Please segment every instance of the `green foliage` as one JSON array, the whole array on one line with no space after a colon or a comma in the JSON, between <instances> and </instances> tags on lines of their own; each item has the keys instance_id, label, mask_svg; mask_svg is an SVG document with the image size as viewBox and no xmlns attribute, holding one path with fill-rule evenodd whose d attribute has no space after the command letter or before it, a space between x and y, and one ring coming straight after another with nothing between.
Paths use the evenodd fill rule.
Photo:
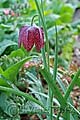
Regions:
<instances>
[{"instance_id":1,"label":"green foliage","mask_svg":"<svg viewBox=\"0 0 80 120\"><path fill-rule=\"evenodd\" d=\"M0 107L5 113L11 117L17 116L19 111L18 106L17 108L16 103L13 102L13 100L9 99L9 101L7 97L9 97L4 94L1 94L0 97Z\"/></svg>"},{"instance_id":2,"label":"green foliage","mask_svg":"<svg viewBox=\"0 0 80 120\"><path fill-rule=\"evenodd\" d=\"M1 56L0 61L0 66L1 66L3 70L5 70L9 67L15 63L19 61L26 56L25 55L25 54L22 49L18 49L16 50L11 52L11 55L10 53L7 57L7 55Z\"/></svg>"},{"instance_id":3,"label":"green foliage","mask_svg":"<svg viewBox=\"0 0 80 120\"><path fill-rule=\"evenodd\" d=\"M16 45L18 44L14 42L9 40L5 40L1 42L0 45L0 55L5 51L7 47L15 45Z\"/></svg>"},{"instance_id":4,"label":"green foliage","mask_svg":"<svg viewBox=\"0 0 80 120\"><path fill-rule=\"evenodd\" d=\"M21 58L25 57L25 55L23 51L21 50L23 49L17 49L19 50L12 51L10 55L9 54L9 58L17 57L21 57Z\"/></svg>"},{"instance_id":5,"label":"green foliage","mask_svg":"<svg viewBox=\"0 0 80 120\"><path fill-rule=\"evenodd\" d=\"M72 59L73 52L74 40L72 38L72 42L70 39L70 42L65 45L64 46L62 49L62 58L63 58L69 61Z\"/></svg>"},{"instance_id":6,"label":"green foliage","mask_svg":"<svg viewBox=\"0 0 80 120\"><path fill-rule=\"evenodd\" d=\"M11 66L5 70L2 74L3 76L12 82L15 82L16 77L19 71L19 70L24 63L30 59L32 58L30 57L26 57L28 58L25 58ZM0 78L0 85L5 85L5 86L9 84L5 83L7 82L3 80L5 79ZM12 76L12 77L11 78L11 76Z\"/></svg>"}]
</instances>

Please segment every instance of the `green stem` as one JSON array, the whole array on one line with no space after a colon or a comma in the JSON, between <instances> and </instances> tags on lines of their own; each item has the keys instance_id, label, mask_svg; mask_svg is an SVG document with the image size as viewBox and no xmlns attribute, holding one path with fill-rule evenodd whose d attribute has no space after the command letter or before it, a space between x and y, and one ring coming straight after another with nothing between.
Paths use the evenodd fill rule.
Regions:
<instances>
[{"instance_id":1,"label":"green stem","mask_svg":"<svg viewBox=\"0 0 80 120\"><path fill-rule=\"evenodd\" d=\"M53 80L56 81L57 72L57 68L58 54L58 41L57 37L58 39L57 30L56 23L55 25L56 36L55 45L55 54L54 65L53 70L54 68L53 73ZM49 92L50 90L49 94L50 98L50 119L52 120L53 119L52 115L53 117L53 108L52 107L53 103L52 105L53 101L53 93L50 88Z\"/></svg>"},{"instance_id":2,"label":"green stem","mask_svg":"<svg viewBox=\"0 0 80 120\"><path fill-rule=\"evenodd\" d=\"M53 93L51 88L49 86L49 97L48 104L48 108L50 112L50 116L48 116L48 120L53 120Z\"/></svg>"},{"instance_id":3,"label":"green stem","mask_svg":"<svg viewBox=\"0 0 80 120\"><path fill-rule=\"evenodd\" d=\"M55 25L56 36L55 47L55 54L54 65L53 70L54 68L53 73L53 80L56 81L57 72L57 68L58 56L58 41L57 37L58 39L57 30L56 23ZM52 107L53 103L52 105L53 101L53 93L50 89L51 93L50 91L50 103L51 101L50 105L51 103L50 111L51 115L50 113L51 120L53 119L52 115L53 117L53 108Z\"/></svg>"},{"instance_id":4,"label":"green stem","mask_svg":"<svg viewBox=\"0 0 80 120\"><path fill-rule=\"evenodd\" d=\"M48 66L47 65L46 58L45 52L46 54L45 49L45 45L44 48L41 49L42 56L43 60L44 67ZM44 18L44 13L42 0L41 1L41 6L40 6L42 10L43 20ZM41 25L41 20L39 16L39 25Z\"/></svg>"},{"instance_id":5,"label":"green stem","mask_svg":"<svg viewBox=\"0 0 80 120\"><path fill-rule=\"evenodd\" d=\"M46 43L47 55L47 59L48 65L46 66L49 71L49 44L47 32L45 21L45 19L44 18L41 10L37 0L35 0L36 5L41 19L44 30L46 39Z\"/></svg>"},{"instance_id":6,"label":"green stem","mask_svg":"<svg viewBox=\"0 0 80 120\"><path fill-rule=\"evenodd\" d=\"M34 20L34 18L38 16L39 15L35 15L32 17L31 24L32 27Z\"/></svg>"},{"instance_id":7,"label":"green stem","mask_svg":"<svg viewBox=\"0 0 80 120\"><path fill-rule=\"evenodd\" d=\"M47 66L45 53L45 48L42 48L41 50L43 61L44 67L46 67Z\"/></svg>"},{"instance_id":8,"label":"green stem","mask_svg":"<svg viewBox=\"0 0 80 120\"><path fill-rule=\"evenodd\" d=\"M48 116L47 117L48 120L52 120L53 118L52 106L53 100L52 91L50 87L48 85L48 92L49 98L47 100L47 106L49 110L50 115ZM43 1L41 0L41 8L44 21L45 23L44 12L43 5ZM49 58L48 58L47 57L48 63L48 71L49 69ZM42 51L42 55L44 55L44 51ZM46 68L45 60L44 63L44 64ZM49 55L48 51L47 50L48 56L49 57ZM43 56L44 61L45 59L45 57ZM47 34L47 33L48 32L44 33ZM48 39L47 36L46 39ZM49 44L48 42L47 44ZM47 31L47 30L46 29L46 31Z\"/></svg>"},{"instance_id":9,"label":"green stem","mask_svg":"<svg viewBox=\"0 0 80 120\"><path fill-rule=\"evenodd\" d=\"M56 23L55 25L56 36L55 47L55 54L54 65L53 70L54 68L53 73L53 80L56 81L57 72L57 68L58 56L58 41L57 37L58 39L57 30ZM53 103L52 105L53 101L53 93L50 88L50 107L51 105L50 110L50 116L51 120L53 119L52 115L53 117L53 108L52 107Z\"/></svg>"},{"instance_id":10,"label":"green stem","mask_svg":"<svg viewBox=\"0 0 80 120\"><path fill-rule=\"evenodd\" d=\"M56 80L57 73L57 69L58 57L58 41L57 28L56 23L55 26L56 35L55 48L55 52L54 65L53 70L54 68L53 72L53 76L55 82Z\"/></svg>"},{"instance_id":11,"label":"green stem","mask_svg":"<svg viewBox=\"0 0 80 120\"><path fill-rule=\"evenodd\" d=\"M65 94L64 98L67 100L70 94L70 93L72 90L80 74L80 68L78 71L71 82Z\"/></svg>"},{"instance_id":12,"label":"green stem","mask_svg":"<svg viewBox=\"0 0 80 120\"><path fill-rule=\"evenodd\" d=\"M41 0L41 8L43 16L44 18L44 11L43 4L43 0Z\"/></svg>"},{"instance_id":13,"label":"green stem","mask_svg":"<svg viewBox=\"0 0 80 120\"><path fill-rule=\"evenodd\" d=\"M11 88L0 86L0 90L3 91L15 94L21 96L25 97L27 99L36 103L42 107L44 108L44 105L34 98L26 93L22 92L22 91Z\"/></svg>"}]
</instances>

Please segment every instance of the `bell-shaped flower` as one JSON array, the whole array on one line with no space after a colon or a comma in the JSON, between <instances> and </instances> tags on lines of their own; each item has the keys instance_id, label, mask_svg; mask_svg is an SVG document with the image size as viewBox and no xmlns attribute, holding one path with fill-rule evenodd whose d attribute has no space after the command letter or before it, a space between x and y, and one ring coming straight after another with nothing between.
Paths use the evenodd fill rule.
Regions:
<instances>
[{"instance_id":1,"label":"bell-shaped flower","mask_svg":"<svg viewBox=\"0 0 80 120\"><path fill-rule=\"evenodd\" d=\"M44 34L43 29L35 25L31 26L24 26L20 29L19 34L19 41L18 39L19 48L22 44L26 50L29 51L31 50L34 45L35 45L37 51L38 51L42 50L40 49L44 47Z\"/></svg>"}]
</instances>

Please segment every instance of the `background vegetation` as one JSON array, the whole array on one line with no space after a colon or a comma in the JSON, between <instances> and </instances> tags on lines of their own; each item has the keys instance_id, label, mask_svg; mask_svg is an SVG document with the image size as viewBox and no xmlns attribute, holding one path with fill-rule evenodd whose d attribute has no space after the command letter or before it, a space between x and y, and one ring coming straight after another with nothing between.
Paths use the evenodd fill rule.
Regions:
<instances>
[{"instance_id":1,"label":"background vegetation","mask_svg":"<svg viewBox=\"0 0 80 120\"><path fill-rule=\"evenodd\" d=\"M80 35L79 37L80 31L80 2L77 0L63 0L0 0L0 120L38 120L79 120L80 118L80 68L79 70L80 64ZM19 48L18 43L19 29L24 25L30 25L32 18L37 13L40 17L35 17L34 22L35 24L44 28L45 38L44 37L45 43L45 50L43 49L39 53L35 51L35 47L28 53L23 47ZM47 62L47 66L45 68L44 60L45 58ZM42 14L40 14L40 10L41 12ZM38 7L39 4L39 9ZM42 19L41 16L42 15Z\"/></svg>"}]
</instances>

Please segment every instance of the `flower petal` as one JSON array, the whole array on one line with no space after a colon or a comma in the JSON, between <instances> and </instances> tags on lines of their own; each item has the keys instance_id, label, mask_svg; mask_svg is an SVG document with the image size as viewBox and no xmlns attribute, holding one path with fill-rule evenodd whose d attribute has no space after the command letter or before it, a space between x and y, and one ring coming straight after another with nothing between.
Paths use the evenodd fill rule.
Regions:
<instances>
[{"instance_id":1,"label":"flower petal","mask_svg":"<svg viewBox=\"0 0 80 120\"><path fill-rule=\"evenodd\" d=\"M22 43L23 45L23 41L25 40L25 30L27 30L29 26L24 26L20 29L19 34L19 36L18 43L19 46L20 48Z\"/></svg>"},{"instance_id":2,"label":"flower petal","mask_svg":"<svg viewBox=\"0 0 80 120\"><path fill-rule=\"evenodd\" d=\"M27 51L30 51L32 48L34 44L34 31L32 27L31 27L27 30L26 34L26 38L25 42L27 43L25 43Z\"/></svg>"},{"instance_id":3,"label":"flower petal","mask_svg":"<svg viewBox=\"0 0 80 120\"><path fill-rule=\"evenodd\" d=\"M42 50L40 49L44 47L44 36L43 29L41 28L35 28L35 46L37 50L38 51Z\"/></svg>"}]
</instances>

